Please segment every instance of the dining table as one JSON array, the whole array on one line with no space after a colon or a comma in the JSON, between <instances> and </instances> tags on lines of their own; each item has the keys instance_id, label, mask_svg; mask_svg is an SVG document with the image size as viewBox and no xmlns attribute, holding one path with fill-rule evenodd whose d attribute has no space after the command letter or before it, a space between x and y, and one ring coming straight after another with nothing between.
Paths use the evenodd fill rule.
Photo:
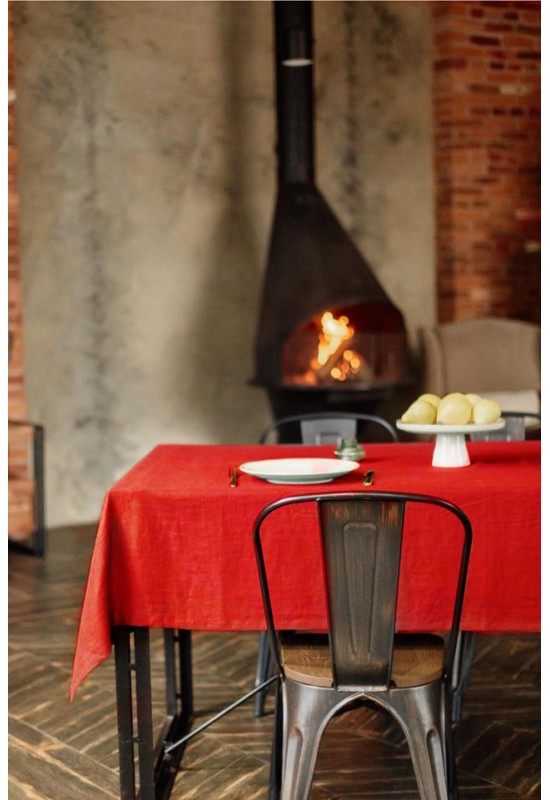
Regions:
<instances>
[{"instance_id":1,"label":"dining table","mask_svg":"<svg viewBox=\"0 0 550 800\"><path fill-rule=\"evenodd\" d=\"M193 720L192 635L194 631L263 631L266 627L252 539L254 519L267 504L284 497L331 492L407 492L435 496L458 505L471 520L473 539L461 624L463 631L482 633L538 632L540 628L541 510L540 441L496 442L468 442L470 465L462 468L432 467L433 441L364 444L365 457L350 472L323 483L275 483L240 470L242 464L273 459L335 458L333 445L159 444L109 488L102 507L87 578L76 639L70 694L71 701L87 676L114 651L115 664L121 800L168 798L185 744L166 755L166 746L190 732ZM419 506L406 515L396 628L405 632L443 630L448 620L445 600L455 589L448 577L456 554L450 524ZM292 525L286 519L273 523L272 582L278 601L279 628L317 630L327 625L317 551L312 545L315 520L305 515ZM156 743L153 739L150 650L150 630L162 628L164 639L167 722ZM362 482L367 471L374 471L374 483L366 488ZM231 468L238 468L236 481L231 479Z\"/></svg>"}]
</instances>

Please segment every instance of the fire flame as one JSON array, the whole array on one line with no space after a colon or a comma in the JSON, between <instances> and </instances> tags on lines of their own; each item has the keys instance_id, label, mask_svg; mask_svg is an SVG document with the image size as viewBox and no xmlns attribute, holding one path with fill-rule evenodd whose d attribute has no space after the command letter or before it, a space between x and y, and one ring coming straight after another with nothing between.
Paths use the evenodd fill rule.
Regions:
<instances>
[{"instance_id":1,"label":"fire flame","mask_svg":"<svg viewBox=\"0 0 550 800\"><path fill-rule=\"evenodd\" d=\"M342 382L371 370L369 370L363 357L354 350L349 348L344 349L346 342L353 338L355 331L346 316L335 317L329 310L321 315L317 356L311 360L310 365L312 372L307 373L309 384L318 381L324 382L329 376L333 380Z\"/></svg>"},{"instance_id":2,"label":"fire flame","mask_svg":"<svg viewBox=\"0 0 550 800\"><path fill-rule=\"evenodd\" d=\"M341 360L331 369L330 374L333 379L343 381L358 373L364 360L355 351L347 349L343 352Z\"/></svg>"},{"instance_id":3,"label":"fire flame","mask_svg":"<svg viewBox=\"0 0 550 800\"><path fill-rule=\"evenodd\" d=\"M322 330L319 336L318 352L316 361L318 366L326 364L330 356L337 352L343 343L354 335L354 329L348 324L349 320L346 316L342 316L336 319L330 311L326 311L321 318L321 324Z\"/></svg>"}]
</instances>

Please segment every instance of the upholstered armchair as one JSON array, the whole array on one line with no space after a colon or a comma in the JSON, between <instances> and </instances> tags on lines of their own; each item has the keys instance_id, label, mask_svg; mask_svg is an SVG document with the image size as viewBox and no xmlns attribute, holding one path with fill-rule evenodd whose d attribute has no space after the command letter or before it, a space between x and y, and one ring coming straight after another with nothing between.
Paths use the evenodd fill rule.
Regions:
<instances>
[{"instance_id":1,"label":"upholstered armchair","mask_svg":"<svg viewBox=\"0 0 550 800\"><path fill-rule=\"evenodd\" d=\"M476 393L496 400L504 411L540 412L541 371L540 350L540 325L517 320L496 318L486 318L443 324L434 328L425 328L420 330L420 351L424 369L423 390L437 394L441 396L450 392Z\"/></svg>"}]
</instances>

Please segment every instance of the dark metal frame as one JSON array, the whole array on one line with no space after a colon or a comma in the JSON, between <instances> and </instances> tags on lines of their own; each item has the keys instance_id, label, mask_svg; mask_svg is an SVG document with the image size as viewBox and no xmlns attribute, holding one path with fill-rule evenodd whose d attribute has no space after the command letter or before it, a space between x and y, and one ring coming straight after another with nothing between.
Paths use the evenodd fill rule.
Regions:
<instances>
[{"instance_id":1,"label":"dark metal frame","mask_svg":"<svg viewBox=\"0 0 550 800\"><path fill-rule=\"evenodd\" d=\"M166 754L166 746L188 733L193 719L193 693L191 651L191 631L164 629L164 642L166 693L166 722L155 745L153 740L152 703L149 627L114 626L113 633L115 660L121 800L166 800L170 795L179 765L185 749L185 742ZM137 727L134 721L134 708L137 716ZM139 788L136 779L136 770L139 777Z\"/></svg>"},{"instance_id":2,"label":"dark metal frame","mask_svg":"<svg viewBox=\"0 0 550 800\"><path fill-rule=\"evenodd\" d=\"M28 540L20 541L8 539L11 548L34 555L44 555L46 547L45 498L44 439L45 441L44 427L39 424L24 420L10 420L9 425L32 429L32 476L35 482L34 505L34 516L36 523L35 529L31 531Z\"/></svg>"},{"instance_id":3,"label":"dark metal frame","mask_svg":"<svg viewBox=\"0 0 550 800\"><path fill-rule=\"evenodd\" d=\"M469 631L461 631L458 639L455 662L453 666L451 681L451 722L459 722L462 716L462 710L466 691L475 654L476 642L477 636L475 632Z\"/></svg>"},{"instance_id":4,"label":"dark metal frame","mask_svg":"<svg viewBox=\"0 0 550 800\"><path fill-rule=\"evenodd\" d=\"M278 676L271 676L267 682L245 694L193 730L193 689L191 631L183 629L163 629L166 694L166 721L155 744L153 737L151 671L150 660L150 629L146 627L114 626L111 632L114 641L120 779L120 800L165 800L169 798L186 745L190 740L277 680Z\"/></svg>"}]
</instances>

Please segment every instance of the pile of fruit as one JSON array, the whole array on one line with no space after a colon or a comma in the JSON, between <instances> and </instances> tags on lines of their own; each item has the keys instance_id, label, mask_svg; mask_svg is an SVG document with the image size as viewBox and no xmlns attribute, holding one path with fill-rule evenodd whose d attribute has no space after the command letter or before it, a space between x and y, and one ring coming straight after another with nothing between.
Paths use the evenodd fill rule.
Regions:
<instances>
[{"instance_id":1,"label":"pile of fruit","mask_svg":"<svg viewBox=\"0 0 550 800\"><path fill-rule=\"evenodd\" d=\"M499 421L501 414L501 410L498 404L493 400L481 397L476 394L464 394L456 392L445 395L442 399L434 394L427 393L420 396L409 407L401 417L401 422L408 424L433 424L454 425L477 424L489 424Z\"/></svg>"}]
</instances>

